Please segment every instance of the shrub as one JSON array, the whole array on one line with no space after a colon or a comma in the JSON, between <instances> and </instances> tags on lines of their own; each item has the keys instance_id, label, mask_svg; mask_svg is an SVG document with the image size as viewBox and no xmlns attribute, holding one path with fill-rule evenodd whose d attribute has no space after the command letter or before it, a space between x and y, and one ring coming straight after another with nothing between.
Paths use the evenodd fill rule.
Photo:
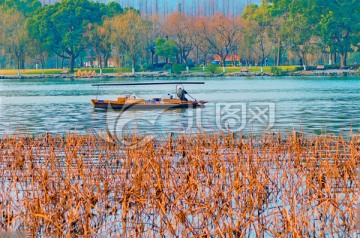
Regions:
<instances>
[{"instance_id":1,"label":"shrub","mask_svg":"<svg viewBox=\"0 0 360 238\"><path fill-rule=\"evenodd\" d=\"M316 66L306 66L306 67L308 71L315 70L316 70Z\"/></svg>"},{"instance_id":2,"label":"shrub","mask_svg":"<svg viewBox=\"0 0 360 238\"><path fill-rule=\"evenodd\" d=\"M340 65L336 65L334 64L332 65L327 65L326 64L325 69L340 69Z\"/></svg>"},{"instance_id":3,"label":"shrub","mask_svg":"<svg viewBox=\"0 0 360 238\"><path fill-rule=\"evenodd\" d=\"M217 66L213 64L209 64L206 68L207 70L214 74L217 70Z\"/></svg>"},{"instance_id":4,"label":"shrub","mask_svg":"<svg viewBox=\"0 0 360 238\"><path fill-rule=\"evenodd\" d=\"M276 67L271 67L271 73L272 73L276 76L280 76L284 75L284 70L283 72L280 68Z\"/></svg>"},{"instance_id":5,"label":"shrub","mask_svg":"<svg viewBox=\"0 0 360 238\"><path fill-rule=\"evenodd\" d=\"M172 68L173 72L176 74L181 74L182 71L185 70L185 65L183 64L174 64Z\"/></svg>"},{"instance_id":6,"label":"shrub","mask_svg":"<svg viewBox=\"0 0 360 238\"><path fill-rule=\"evenodd\" d=\"M145 64L143 67L144 70L148 71L152 71L156 69L155 65L153 64Z\"/></svg>"},{"instance_id":7,"label":"shrub","mask_svg":"<svg viewBox=\"0 0 360 238\"><path fill-rule=\"evenodd\" d=\"M168 63L169 64L164 65L163 69L168 70L172 68L172 64Z\"/></svg>"},{"instance_id":8,"label":"shrub","mask_svg":"<svg viewBox=\"0 0 360 238\"><path fill-rule=\"evenodd\" d=\"M187 64L189 68L194 68L196 66L194 62L189 63Z\"/></svg>"}]
</instances>

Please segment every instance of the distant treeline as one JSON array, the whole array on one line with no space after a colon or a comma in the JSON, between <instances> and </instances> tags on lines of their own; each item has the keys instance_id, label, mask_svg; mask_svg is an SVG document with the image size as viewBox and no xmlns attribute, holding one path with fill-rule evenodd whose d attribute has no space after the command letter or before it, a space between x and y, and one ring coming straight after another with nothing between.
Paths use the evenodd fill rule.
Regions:
<instances>
[{"instance_id":1,"label":"distant treeline","mask_svg":"<svg viewBox=\"0 0 360 238\"><path fill-rule=\"evenodd\" d=\"M97 67L107 67L110 60L118 67L130 67L134 70L139 67L150 69L158 63L176 63L188 66L193 63L206 64L216 55L221 65L225 66L228 58L240 58L240 62L247 65L251 64L264 65L270 64L279 65L294 63L304 65L327 61L331 64L346 66L349 53L358 51L360 39L360 1L354 0L333 1L313 0L285 0L263 1L261 5L248 4L242 14L236 17L219 13L208 16L187 16L180 12L173 12L164 19L142 15L139 10L132 8L124 8L114 1L106 4L87 0L66 0L50 5L43 6L38 0L14 0L10 1L0 0L0 51L0 68L16 67L22 70L27 62L37 62L42 69L55 63L59 67L58 59L65 59L72 72L75 67L84 65L85 61L96 62Z\"/></svg>"}]
</instances>

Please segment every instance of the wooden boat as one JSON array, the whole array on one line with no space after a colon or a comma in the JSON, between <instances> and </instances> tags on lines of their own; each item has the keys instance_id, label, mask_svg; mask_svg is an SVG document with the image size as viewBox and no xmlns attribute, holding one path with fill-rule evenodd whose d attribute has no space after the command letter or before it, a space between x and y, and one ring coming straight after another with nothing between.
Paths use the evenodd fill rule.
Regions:
<instances>
[{"instance_id":1,"label":"wooden boat","mask_svg":"<svg viewBox=\"0 0 360 238\"><path fill-rule=\"evenodd\" d=\"M185 108L189 108L204 107L207 101L193 99L188 101L184 100L180 100L179 98L174 98L170 95L169 98L153 98L149 100L140 99L135 96L128 96L124 97L120 97L115 100L108 100L92 99L91 101L94 109L105 109L110 108L114 110L145 109L166 109ZM107 84L98 84L92 85L97 87L114 86L124 86L147 85L174 84L176 84L176 93L180 85L184 90L184 84L205 84L202 82L167 82L163 83L157 82L155 83L141 83ZM188 93L187 95L192 98Z\"/></svg>"}]
</instances>

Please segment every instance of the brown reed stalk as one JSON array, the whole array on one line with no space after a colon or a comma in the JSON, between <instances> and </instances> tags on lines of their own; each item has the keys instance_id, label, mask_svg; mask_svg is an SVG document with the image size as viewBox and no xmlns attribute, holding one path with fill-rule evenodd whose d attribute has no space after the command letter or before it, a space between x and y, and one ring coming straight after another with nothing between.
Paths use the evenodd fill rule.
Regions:
<instances>
[{"instance_id":1,"label":"brown reed stalk","mask_svg":"<svg viewBox=\"0 0 360 238\"><path fill-rule=\"evenodd\" d=\"M0 231L20 231L31 236L119 236L151 237L164 236L220 237L267 236L285 237L352 236L356 235L356 207L359 196L359 183L356 172L360 157L360 136L347 137L330 135L318 136L307 136L300 133L286 134L240 135L222 133L208 134L200 133L192 135L177 135L152 140L142 147L123 148L116 143L105 141L93 135L80 135L72 132L65 136L46 134L33 137L25 136L5 136L0 142ZM143 138L135 134L128 138L133 144Z\"/></svg>"}]
</instances>

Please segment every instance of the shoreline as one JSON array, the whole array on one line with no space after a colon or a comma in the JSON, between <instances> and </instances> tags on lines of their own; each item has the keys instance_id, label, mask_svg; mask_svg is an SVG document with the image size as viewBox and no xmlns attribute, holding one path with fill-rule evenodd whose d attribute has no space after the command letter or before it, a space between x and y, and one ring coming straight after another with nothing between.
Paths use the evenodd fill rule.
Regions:
<instances>
[{"instance_id":1,"label":"shoreline","mask_svg":"<svg viewBox=\"0 0 360 238\"><path fill-rule=\"evenodd\" d=\"M218 77L281 77L295 76L300 77L326 76L330 77L347 76L358 76L360 75L357 71L353 70L314 70L310 71L306 71L284 72L280 75L276 75L272 73L250 72L243 72L221 73L207 73L199 72L176 74L172 74L160 72L141 72L133 74L129 73L115 73L97 74L94 76L85 76L79 77L72 74L49 74L45 75L31 74L24 74L20 76L14 75L0 75L0 79L30 79L53 78L73 79L82 78L162 78L193 77L203 77L207 78Z\"/></svg>"}]
</instances>

